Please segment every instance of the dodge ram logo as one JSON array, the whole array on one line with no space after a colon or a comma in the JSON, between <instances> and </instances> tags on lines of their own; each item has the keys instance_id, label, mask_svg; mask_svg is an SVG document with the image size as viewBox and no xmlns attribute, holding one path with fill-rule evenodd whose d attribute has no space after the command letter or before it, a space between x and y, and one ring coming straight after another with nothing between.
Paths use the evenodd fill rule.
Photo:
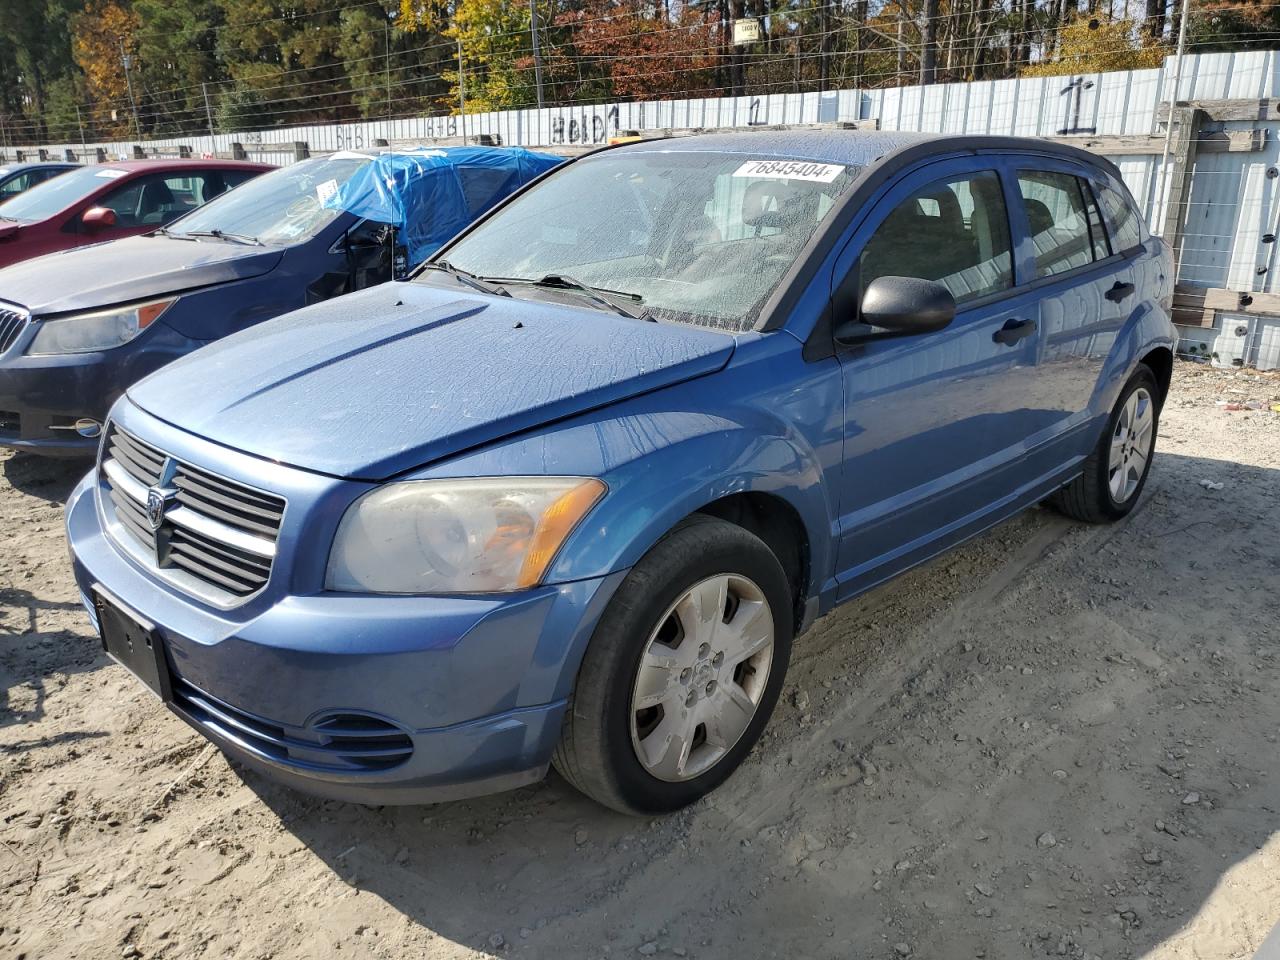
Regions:
<instances>
[{"instance_id":1,"label":"dodge ram logo","mask_svg":"<svg viewBox=\"0 0 1280 960\"><path fill-rule=\"evenodd\" d=\"M166 512L178 491L171 485L176 471L176 462L167 457L162 467L158 484L148 488L145 506L146 517L151 530L157 532L164 522Z\"/></svg>"},{"instance_id":2,"label":"dodge ram logo","mask_svg":"<svg viewBox=\"0 0 1280 960\"><path fill-rule=\"evenodd\" d=\"M150 528L154 531L158 530L163 522L167 502L163 491L154 487L147 490L146 515Z\"/></svg>"}]
</instances>

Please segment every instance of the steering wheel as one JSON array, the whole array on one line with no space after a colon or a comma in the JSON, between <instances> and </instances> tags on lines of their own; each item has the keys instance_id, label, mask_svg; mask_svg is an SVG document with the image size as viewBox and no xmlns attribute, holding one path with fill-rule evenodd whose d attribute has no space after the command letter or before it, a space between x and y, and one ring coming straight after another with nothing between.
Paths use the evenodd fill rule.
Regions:
<instances>
[{"instance_id":1,"label":"steering wheel","mask_svg":"<svg viewBox=\"0 0 1280 960\"><path fill-rule=\"evenodd\" d=\"M285 214L288 219L300 219L314 214L320 210L321 206L319 199L311 194L303 194L291 202L286 209Z\"/></svg>"}]
</instances>

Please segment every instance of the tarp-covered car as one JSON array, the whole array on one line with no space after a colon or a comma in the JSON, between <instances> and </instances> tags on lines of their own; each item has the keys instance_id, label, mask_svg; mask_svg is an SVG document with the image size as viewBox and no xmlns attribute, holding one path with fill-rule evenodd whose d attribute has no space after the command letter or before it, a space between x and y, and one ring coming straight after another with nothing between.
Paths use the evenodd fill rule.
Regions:
<instances>
[{"instance_id":1,"label":"tarp-covered car","mask_svg":"<svg viewBox=\"0 0 1280 960\"><path fill-rule=\"evenodd\" d=\"M380 154L344 153L304 161L257 178L164 228L142 236L32 260L0 271L0 444L51 455L92 454L104 413L127 386L164 364L207 343L293 309L400 277L487 209L562 160L521 149L466 147Z\"/></svg>"}]
</instances>

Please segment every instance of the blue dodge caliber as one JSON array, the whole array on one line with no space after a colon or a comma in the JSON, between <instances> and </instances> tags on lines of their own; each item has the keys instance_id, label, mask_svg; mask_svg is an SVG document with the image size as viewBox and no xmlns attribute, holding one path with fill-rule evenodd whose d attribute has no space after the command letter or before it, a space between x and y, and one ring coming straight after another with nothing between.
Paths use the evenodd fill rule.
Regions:
<instances>
[{"instance_id":1,"label":"blue dodge caliber","mask_svg":"<svg viewBox=\"0 0 1280 960\"><path fill-rule=\"evenodd\" d=\"M96 468L73 492L67 518L77 580L106 648L183 718L243 764L307 792L372 804L427 802L513 787L541 779L550 765L602 804L635 814L671 811L713 790L745 759L775 707L795 637L834 606L1043 499L1081 521L1117 521L1141 496L1172 369L1171 255L1146 229L1113 165L1076 149L1031 140L843 132L751 133L633 143L570 162L496 208L438 252L414 278L301 309L202 349L133 386L112 410Z\"/></svg>"}]
</instances>

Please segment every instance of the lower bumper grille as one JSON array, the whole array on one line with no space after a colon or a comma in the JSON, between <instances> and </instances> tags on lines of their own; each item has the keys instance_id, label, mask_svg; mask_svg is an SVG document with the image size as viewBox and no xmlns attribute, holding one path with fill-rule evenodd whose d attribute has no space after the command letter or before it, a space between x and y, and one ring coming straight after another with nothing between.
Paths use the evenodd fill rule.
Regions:
<instances>
[{"instance_id":1,"label":"lower bumper grille","mask_svg":"<svg viewBox=\"0 0 1280 960\"><path fill-rule=\"evenodd\" d=\"M379 771L392 768L408 760L414 751L412 741L405 731L383 719L360 714L332 714L315 723L308 730L295 730L252 715L223 703L180 678L173 678L175 705L200 725L257 753L280 762L321 770L344 772Z\"/></svg>"}]
</instances>

